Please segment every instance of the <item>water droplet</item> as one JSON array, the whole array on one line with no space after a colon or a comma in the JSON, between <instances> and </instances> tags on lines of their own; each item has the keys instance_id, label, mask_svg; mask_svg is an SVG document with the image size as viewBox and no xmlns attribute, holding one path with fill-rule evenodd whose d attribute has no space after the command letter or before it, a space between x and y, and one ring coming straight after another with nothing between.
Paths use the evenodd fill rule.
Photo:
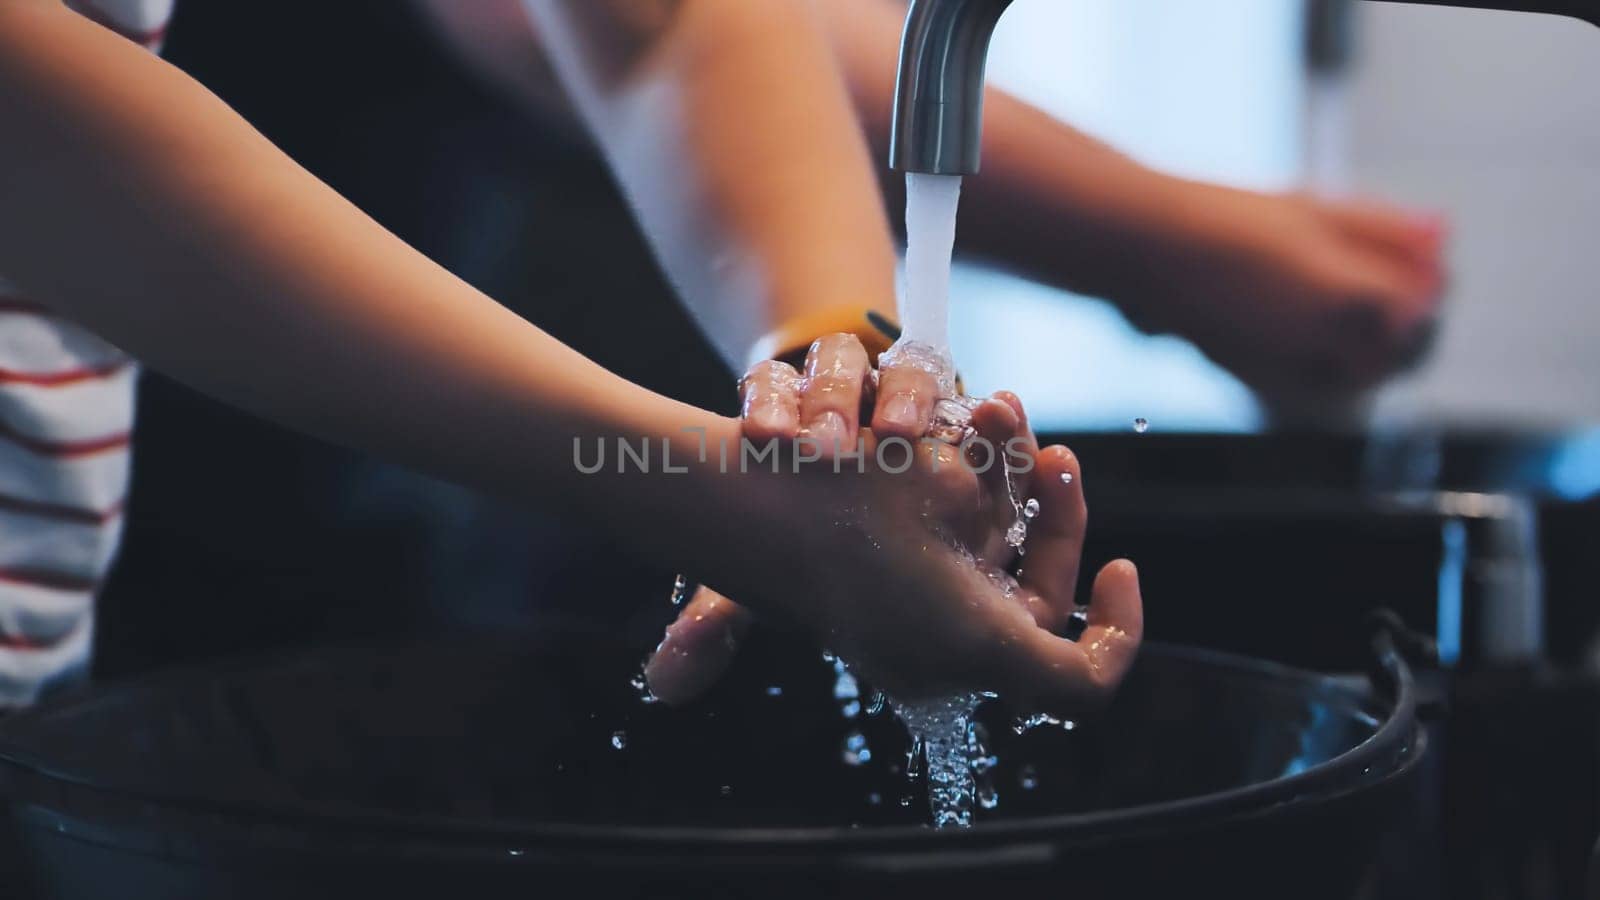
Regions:
<instances>
[{"instance_id":1,"label":"water droplet","mask_svg":"<svg viewBox=\"0 0 1600 900\"><path fill-rule=\"evenodd\" d=\"M629 684L634 690L640 702L647 705L660 702L650 689L645 675L641 672L634 675Z\"/></svg>"},{"instance_id":2,"label":"water droplet","mask_svg":"<svg viewBox=\"0 0 1600 900\"><path fill-rule=\"evenodd\" d=\"M783 694L783 690L781 686L773 685L766 688L766 695L769 697L781 697Z\"/></svg>"},{"instance_id":3,"label":"water droplet","mask_svg":"<svg viewBox=\"0 0 1600 900\"><path fill-rule=\"evenodd\" d=\"M879 715L883 710L885 706L885 695L881 692L874 692L869 698L865 708L866 713L871 716Z\"/></svg>"},{"instance_id":4,"label":"water droplet","mask_svg":"<svg viewBox=\"0 0 1600 900\"><path fill-rule=\"evenodd\" d=\"M1064 485L1070 485L1073 483L1074 479L1073 473L1069 471L1061 473L1060 480Z\"/></svg>"},{"instance_id":5,"label":"water droplet","mask_svg":"<svg viewBox=\"0 0 1600 900\"><path fill-rule=\"evenodd\" d=\"M977 793L977 800L980 807L985 810L992 810L997 808L999 804L999 797L998 792L991 784L986 784L979 789Z\"/></svg>"},{"instance_id":6,"label":"water droplet","mask_svg":"<svg viewBox=\"0 0 1600 900\"><path fill-rule=\"evenodd\" d=\"M1147 419L1141 417L1134 420L1133 426L1136 433L1143 434L1147 432L1149 428L1149 423Z\"/></svg>"},{"instance_id":7,"label":"water droplet","mask_svg":"<svg viewBox=\"0 0 1600 900\"><path fill-rule=\"evenodd\" d=\"M841 706L841 713L844 717L853 719L858 717L862 711L862 707L859 701L855 700L850 700Z\"/></svg>"},{"instance_id":8,"label":"water droplet","mask_svg":"<svg viewBox=\"0 0 1600 900\"><path fill-rule=\"evenodd\" d=\"M508 850L508 855L514 857L520 857L525 855L525 850L516 849Z\"/></svg>"},{"instance_id":9,"label":"water droplet","mask_svg":"<svg viewBox=\"0 0 1600 900\"><path fill-rule=\"evenodd\" d=\"M610 742L614 749L621 750L625 748L627 743L627 736L625 731L617 730L611 736Z\"/></svg>"},{"instance_id":10,"label":"water droplet","mask_svg":"<svg viewBox=\"0 0 1600 900\"><path fill-rule=\"evenodd\" d=\"M689 600L689 583L685 576L680 574L676 576L672 593L670 599L671 604L675 607L681 607Z\"/></svg>"},{"instance_id":11,"label":"water droplet","mask_svg":"<svg viewBox=\"0 0 1600 900\"><path fill-rule=\"evenodd\" d=\"M1024 517L1029 520L1035 519L1039 514L1041 510L1041 505L1038 499L1034 498L1030 498L1025 505L1023 513Z\"/></svg>"},{"instance_id":12,"label":"water droplet","mask_svg":"<svg viewBox=\"0 0 1600 900\"><path fill-rule=\"evenodd\" d=\"M867 795L867 801L870 806L879 806L882 802L882 795L876 792L872 792Z\"/></svg>"},{"instance_id":13,"label":"water droplet","mask_svg":"<svg viewBox=\"0 0 1600 900\"><path fill-rule=\"evenodd\" d=\"M836 700L857 699L860 695L858 683L854 676L841 668L836 677L833 695Z\"/></svg>"},{"instance_id":14,"label":"water droplet","mask_svg":"<svg viewBox=\"0 0 1600 900\"><path fill-rule=\"evenodd\" d=\"M1035 769L1032 765L1025 765L1019 770L1018 777L1019 786L1024 790L1030 791L1034 790L1038 787L1039 781L1037 773Z\"/></svg>"},{"instance_id":15,"label":"water droplet","mask_svg":"<svg viewBox=\"0 0 1600 900\"><path fill-rule=\"evenodd\" d=\"M730 796L733 791L732 785L721 785L720 792L721 796L725 797Z\"/></svg>"},{"instance_id":16,"label":"water droplet","mask_svg":"<svg viewBox=\"0 0 1600 900\"><path fill-rule=\"evenodd\" d=\"M1021 548L1024 544L1026 540L1028 532L1027 526L1025 520L1018 520L1009 527L1006 533L1006 541L1008 545L1014 549Z\"/></svg>"},{"instance_id":17,"label":"water droplet","mask_svg":"<svg viewBox=\"0 0 1600 900\"><path fill-rule=\"evenodd\" d=\"M872 753L864 734L858 731L853 731L846 736L844 743L843 760L848 766L859 766L871 761Z\"/></svg>"},{"instance_id":18,"label":"water droplet","mask_svg":"<svg viewBox=\"0 0 1600 900\"><path fill-rule=\"evenodd\" d=\"M1061 727L1066 731L1072 731L1076 729L1076 722L1073 720L1064 720Z\"/></svg>"}]
</instances>

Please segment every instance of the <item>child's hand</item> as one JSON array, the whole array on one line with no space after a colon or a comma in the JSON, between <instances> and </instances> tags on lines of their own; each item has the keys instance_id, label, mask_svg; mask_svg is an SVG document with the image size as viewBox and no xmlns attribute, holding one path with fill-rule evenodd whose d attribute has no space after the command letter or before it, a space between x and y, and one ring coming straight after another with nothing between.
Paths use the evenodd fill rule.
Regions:
<instances>
[{"instance_id":1,"label":"child's hand","mask_svg":"<svg viewBox=\"0 0 1600 900\"><path fill-rule=\"evenodd\" d=\"M978 687L1001 690L1016 700L1078 710L1107 694L1126 670L1141 637L1142 620L1136 573L1129 563L1113 563L1095 584L1090 630L1078 644L1051 635L1076 608L1074 595L1086 518L1077 461L1063 446L1040 451L1014 395L985 401L974 413L967 465L954 445L930 439L916 442L916 465L899 476L879 466L878 442L922 437L931 421L936 388L932 375L909 368L884 370L878 387L902 396L900 410L916 418L911 422L886 421L869 433L858 427L863 414L874 407L874 383L865 352L855 337L834 334L813 346L804 376L777 362L752 368L743 385L743 422L747 440L816 441L824 459L858 451L857 437L865 440L868 474L860 475L854 460L845 460L839 475L831 462L793 479L802 492L796 506L837 504L820 527L826 552L815 561L827 588L800 599L781 614L800 621L891 693L904 696ZM646 670L653 690L667 702L684 703L707 689L725 670L750 619L748 610L703 587L672 625ZM1038 499L1040 512L1031 522L1019 584L1003 573L1016 556L1006 537L1029 498ZM883 463L897 470L907 458L903 447L884 447ZM1016 506L1006 484L1006 463L1032 470L1012 474ZM984 470L988 447L993 447L995 462Z\"/></svg>"}]
</instances>

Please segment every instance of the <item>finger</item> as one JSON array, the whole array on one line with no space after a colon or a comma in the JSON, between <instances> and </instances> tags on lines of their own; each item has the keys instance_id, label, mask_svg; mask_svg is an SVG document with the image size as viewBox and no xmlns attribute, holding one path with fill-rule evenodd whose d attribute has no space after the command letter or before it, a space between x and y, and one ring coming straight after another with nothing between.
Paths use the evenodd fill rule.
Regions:
<instances>
[{"instance_id":1,"label":"finger","mask_svg":"<svg viewBox=\"0 0 1600 900\"><path fill-rule=\"evenodd\" d=\"M750 613L738 604L707 588L701 587L668 629L662 642L646 663L645 675L652 694L670 705L681 705L694 700L715 684L731 663L751 620Z\"/></svg>"},{"instance_id":2,"label":"finger","mask_svg":"<svg viewBox=\"0 0 1600 900\"><path fill-rule=\"evenodd\" d=\"M1132 563L1122 559L1105 567L1095 580L1087 629L1077 642L1036 629L1026 635L1019 661L1008 674L1011 679L1009 694L1041 710L1069 716L1094 711L1106 705L1134 663L1143 635L1143 615L1137 568Z\"/></svg>"},{"instance_id":3,"label":"finger","mask_svg":"<svg viewBox=\"0 0 1600 900\"><path fill-rule=\"evenodd\" d=\"M1035 496L1039 501L1039 515L1030 523L1029 550L1019 579L1025 592L1040 598L1051 613L1047 627L1052 629L1064 624L1076 608L1075 596L1088 513L1083 494L1080 465L1074 454L1065 447L1055 446L1038 453L1033 482Z\"/></svg>"},{"instance_id":4,"label":"finger","mask_svg":"<svg viewBox=\"0 0 1600 900\"><path fill-rule=\"evenodd\" d=\"M972 423L977 439L969 443L968 462L978 474L984 487L993 538L986 548L986 559L1008 561L1014 553L1007 540L1007 533L1021 517L1025 525L1024 506L1030 496L1030 474L1037 449L1023 430L1022 423L1013 406L997 398L985 402L975 411Z\"/></svg>"},{"instance_id":5,"label":"finger","mask_svg":"<svg viewBox=\"0 0 1600 900\"><path fill-rule=\"evenodd\" d=\"M800 427L799 400L801 379L799 374L791 365L770 359L752 366L741 382L741 416L744 435L752 441L789 440L797 436Z\"/></svg>"},{"instance_id":6,"label":"finger","mask_svg":"<svg viewBox=\"0 0 1600 900\"><path fill-rule=\"evenodd\" d=\"M983 555L993 529L986 492L960 448L938 440L923 438L911 445L917 460L912 479L906 483L904 497L920 498L921 514L939 525L945 535L976 554ZM889 453L889 458L897 460L900 454L898 450Z\"/></svg>"},{"instance_id":7,"label":"finger","mask_svg":"<svg viewBox=\"0 0 1600 900\"><path fill-rule=\"evenodd\" d=\"M812 346L807 357L805 377L801 384L799 403L801 435L815 441L825 458L830 459L855 448L863 393L868 382L870 367L869 357L859 338L851 334L831 334L817 340Z\"/></svg>"},{"instance_id":8,"label":"finger","mask_svg":"<svg viewBox=\"0 0 1600 900\"><path fill-rule=\"evenodd\" d=\"M1443 246L1448 226L1442 215L1412 214L1370 201L1347 201L1323 204L1322 209L1347 237L1364 243L1376 250L1401 255L1418 264L1434 265Z\"/></svg>"},{"instance_id":9,"label":"finger","mask_svg":"<svg viewBox=\"0 0 1600 900\"><path fill-rule=\"evenodd\" d=\"M913 442L926 434L931 423L934 405L940 397L940 380L932 365L927 365L917 357L895 357L887 353L881 358L877 405L871 425L881 440L896 437Z\"/></svg>"},{"instance_id":10,"label":"finger","mask_svg":"<svg viewBox=\"0 0 1600 900\"><path fill-rule=\"evenodd\" d=\"M1020 431L1033 443L1035 452L1037 452L1037 441L1023 403L1017 395L1009 391L1000 391L995 394L994 398L1003 402L1012 408L1018 418Z\"/></svg>"}]
</instances>

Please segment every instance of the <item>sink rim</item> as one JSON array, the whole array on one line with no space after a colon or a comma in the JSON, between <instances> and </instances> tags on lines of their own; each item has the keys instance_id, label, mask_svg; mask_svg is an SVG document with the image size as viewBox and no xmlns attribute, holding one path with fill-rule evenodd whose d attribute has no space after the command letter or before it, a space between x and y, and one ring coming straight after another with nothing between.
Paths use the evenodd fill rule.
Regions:
<instances>
[{"instance_id":1,"label":"sink rim","mask_svg":"<svg viewBox=\"0 0 1600 900\"><path fill-rule=\"evenodd\" d=\"M254 803L153 792L139 787L97 782L92 774L63 769L29 751L17 737L54 714L135 694L158 692L166 685L257 670L328 653L395 652L395 643L362 643L259 655L178 668L119 683L21 713L0 724L0 786L13 788L30 815L48 818L52 828L74 831L88 839L105 840L105 829L62 807L90 807L105 815L180 823L191 819L199 830L231 825L260 830L280 827L327 836L345 833L364 840L381 835L396 840L412 838L458 851L485 848L627 849L630 853L717 852L790 854L794 852L892 850L910 845L970 848L1043 841L1053 844L1096 843L1155 830L1165 834L1255 815L1284 805L1332 800L1409 774L1426 754L1426 737L1417 721L1414 682L1406 662L1390 652L1380 663L1395 685L1391 701L1366 678L1364 688L1349 679L1203 648L1150 642L1140 655L1227 670L1232 674L1296 686L1362 709L1383 708L1386 712L1373 734L1344 752L1291 775L1176 800L1098 811L1069 813L987 823L971 829L933 830L923 826L734 828L702 826L597 825L525 820L483 821L414 813L372 812L295 800Z\"/></svg>"}]
</instances>

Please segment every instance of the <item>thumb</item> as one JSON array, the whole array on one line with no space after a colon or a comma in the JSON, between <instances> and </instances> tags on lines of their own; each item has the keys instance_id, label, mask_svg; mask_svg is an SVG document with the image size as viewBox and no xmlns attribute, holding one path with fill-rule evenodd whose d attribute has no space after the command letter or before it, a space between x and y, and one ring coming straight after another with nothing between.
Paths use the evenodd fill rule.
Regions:
<instances>
[{"instance_id":1,"label":"thumb","mask_svg":"<svg viewBox=\"0 0 1600 900\"><path fill-rule=\"evenodd\" d=\"M645 664L645 676L651 692L669 705L681 705L691 702L713 686L730 665L741 641L749 627L751 615L746 609L714 591L702 586L668 629L663 640Z\"/></svg>"},{"instance_id":2,"label":"thumb","mask_svg":"<svg viewBox=\"0 0 1600 900\"><path fill-rule=\"evenodd\" d=\"M1026 651L1027 671L1014 673L1011 693L1048 711L1070 716L1095 710L1109 702L1135 660L1144 632L1142 601L1137 569L1132 563L1122 559L1106 566L1096 578L1088 614L1088 626L1077 642L1065 639L1038 628L1030 633Z\"/></svg>"}]
</instances>

